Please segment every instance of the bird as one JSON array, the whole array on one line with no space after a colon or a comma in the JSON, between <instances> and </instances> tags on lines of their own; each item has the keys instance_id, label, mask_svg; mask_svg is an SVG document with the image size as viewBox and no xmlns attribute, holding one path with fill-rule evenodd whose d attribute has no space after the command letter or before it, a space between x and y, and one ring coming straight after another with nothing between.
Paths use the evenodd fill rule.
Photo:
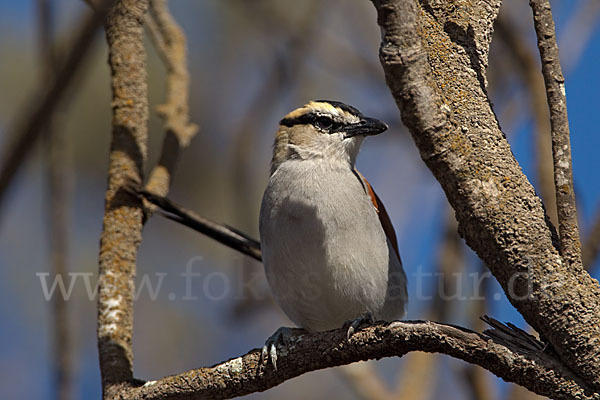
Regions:
<instances>
[{"instance_id":1,"label":"bird","mask_svg":"<svg viewBox=\"0 0 600 400\"><path fill-rule=\"evenodd\" d=\"M274 143L269 180L262 199L259 218L259 228L263 262L268 283L276 302L293 323L302 331L312 332L329 330L348 325L348 339L362 323L377 320L391 321L404 317L407 300L406 277L399 254L396 234L384 205L367 180L354 166L361 146L366 137L380 134L389 128L386 124L374 118L366 117L358 109L338 101L314 100L290 112L281 119ZM292 328L281 327L266 342L261 355L264 360L269 356L276 370L277 346L282 340L284 345L295 332Z\"/></svg>"}]
</instances>

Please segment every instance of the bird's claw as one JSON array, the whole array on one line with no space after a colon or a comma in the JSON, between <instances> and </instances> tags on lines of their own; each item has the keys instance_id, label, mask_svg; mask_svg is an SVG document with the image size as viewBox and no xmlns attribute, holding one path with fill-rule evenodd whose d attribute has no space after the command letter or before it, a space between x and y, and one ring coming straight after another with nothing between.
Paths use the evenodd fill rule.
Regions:
<instances>
[{"instance_id":1,"label":"bird's claw","mask_svg":"<svg viewBox=\"0 0 600 400\"><path fill-rule=\"evenodd\" d=\"M348 326L347 331L347 340L349 340L361 325L366 323L371 324L374 322L374 318L373 314L369 311L367 311L357 318L356 319L347 321L343 326Z\"/></svg>"},{"instance_id":2,"label":"bird's claw","mask_svg":"<svg viewBox=\"0 0 600 400\"><path fill-rule=\"evenodd\" d=\"M278 357L277 350L277 346L280 342L283 346L288 347L290 342L290 338L295 335L301 333L306 333L303 329L283 327L280 327L276 332L267 339L264 345L261 350L261 360L260 358L261 365L266 363L270 360L273 365L274 369L277 370L277 361Z\"/></svg>"}]
</instances>

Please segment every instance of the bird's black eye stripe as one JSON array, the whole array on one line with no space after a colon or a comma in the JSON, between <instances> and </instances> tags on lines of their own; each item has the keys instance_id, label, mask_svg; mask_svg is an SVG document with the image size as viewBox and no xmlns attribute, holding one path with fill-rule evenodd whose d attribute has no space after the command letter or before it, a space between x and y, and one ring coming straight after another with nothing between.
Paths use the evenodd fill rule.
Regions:
<instances>
[{"instance_id":1,"label":"bird's black eye stripe","mask_svg":"<svg viewBox=\"0 0 600 400\"><path fill-rule=\"evenodd\" d=\"M314 124L316 115L312 113L307 113L294 118L285 118L280 121L280 125L291 127L297 125Z\"/></svg>"},{"instance_id":2,"label":"bird's black eye stripe","mask_svg":"<svg viewBox=\"0 0 600 400\"><path fill-rule=\"evenodd\" d=\"M280 125L291 127L297 125L312 125L329 134L344 131L348 124L337 121L326 115L314 113L307 113L294 118L285 118L280 121Z\"/></svg>"},{"instance_id":3,"label":"bird's black eye stripe","mask_svg":"<svg viewBox=\"0 0 600 400\"><path fill-rule=\"evenodd\" d=\"M339 129L343 124L336 122L331 118L325 115L314 113L307 113L294 118L285 118L280 121L280 125L291 127L297 125L306 125L310 124L323 130L336 131L333 129Z\"/></svg>"}]
</instances>

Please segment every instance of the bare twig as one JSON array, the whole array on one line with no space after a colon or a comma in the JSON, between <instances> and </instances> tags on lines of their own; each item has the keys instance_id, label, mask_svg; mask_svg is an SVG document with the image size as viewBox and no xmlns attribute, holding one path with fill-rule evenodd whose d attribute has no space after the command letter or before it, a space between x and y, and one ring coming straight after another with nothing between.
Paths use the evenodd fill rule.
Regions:
<instances>
[{"instance_id":1,"label":"bare twig","mask_svg":"<svg viewBox=\"0 0 600 400\"><path fill-rule=\"evenodd\" d=\"M55 123L50 112L42 129L46 142L47 199L48 227L48 236L50 251L50 269L55 277L65 277L68 269L67 265L68 187L66 159L67 154L65 136L63 131L55 128ZM52 303L52 329L53 333L52 360L52 372L54 376L54 386L55 400L67 400L72 397L73 381L73 371L72 338L68 305L67 300L62 296L53 296ZM54 20L51 2L47 0L38 0L40 63L42 69L41 82L53 81L56 73L56 58L54 40Z\"/></svg>"},{"instance_id":2,"label":"bare twig","mask_svg":"<svg viewBox=\"0 0 600 400\"><path fill-rule=\"evenodd\" d=\"M581 252L573 179L569 130L564 81L556 40L554 24L549 1L545 0L529 0L533 12L534 24L542 65L542 72L545 84L550 115L554 169L554 175L561 254L569 264L582 265Z\"/></svg>"},{"instance_id":3,"label":"bare twig","mask_svg":"<svg viewBox=\"0 0 600 400\"><path fill-rule=\"evenodd\" d=\"M379 323L363 328L347 341L346 330L340 329L303 335L292 339L278 360L278 371L274 370L270 365L263 366L260 361L260 349L255 349L243 356L207 368L203 368L145 383L138 387L125 389L120 393L125 398L150 400L154 399L229 398L265 390L307 372L364 360L403 355L411 351L440 352L484 367L505 380L523 385L536 392L557 399L600 399L600 394L593 392L586 383L561 364L544 353L523 354L496 343L488 337L462 328L430 322L416 321Z\"/></svg>"},{"instance_id":4,"label":"bare twig","mask_svg":"<svg viewBox=\"0 0 600 400\"><path fill-rule=\"evenodd\" d=\"M184 33L169 12L166 0L150 0L149 7L149 13L146 19L146 23L156 48L167 69L166 103L156 107L157 113L164 119L166 130L162 150L158 164L151 172L146 186L147 190L163 196L167 194L180 152L189 145L191 140L198 130L198 126L189 121L189 108L188 104L189 92L189 75L187 69L187 58L186 39Z\"/></svg>"},{"instance_id":5,"label":"bare twig","mask_svg":"<svg viewBox=\"0 0 600 400\"><path fill-rule=\"evenodd\" d=\"M104 397L109 399L118 385L133 378L132 336L133 332L133 300L137 250L142 238L142 202L122 188L127 181L141 182L143 167L147 152L147 122L148 116L145 49L143 43L143 21L148 3L142 0L119 0L107 17L106 34L109 50L109 60L113 98L112 138L108 171L108 183L99 258L98 327L98 345Z\"/></svg>"},{"instance_id":6,"label":"bare twig","mask_svg":"<svg viewBox=\"0 0 600 400\"><path fill-rule=\"evenodd\" d=\"M33 93L31 99L18 114L8 134L8 140L0 168L0 207L3 201L8 187L27 155L42 132L42 128L77 73L90 48L95 34L104 21L110 8L116 0L103 0L97 7L96 11L82 21L81 26L74 35L76 39L68 51L65 60L58 66L56 75L49 85L45 80Z\"/></svg>"}]
</instances>

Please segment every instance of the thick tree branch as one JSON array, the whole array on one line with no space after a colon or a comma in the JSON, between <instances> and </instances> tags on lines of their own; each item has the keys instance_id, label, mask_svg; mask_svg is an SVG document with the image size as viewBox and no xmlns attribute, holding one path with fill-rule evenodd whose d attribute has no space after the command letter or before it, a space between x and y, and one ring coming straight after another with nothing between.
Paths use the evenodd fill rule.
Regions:
<instances>
[{"instance_id":1,"label":"thick tree branch","mask_svg":"<svg viewBox=\"0 0 600 400\"><path fill-rule=\"evenodd\" d=\"M596 388L600 388L600 349L596 340L600 335L600 287L579 265L570 264L563 260L556 248L556 235L544 212L541 202L513 156L509 145L497 122L486 93L485 71L493 22L500 6L500 0L478 0L462 8L453 3L404 1L396 0L374 1L383 35L380 56L388 84L401 112L403 121L410 130L424 160L442 186L459 222L459 232L490 269L503 288L511 302L534 328L548 339L563 360Z\"/></svg>"},{"instance_id":2,"label":"thick tree branch","mask_svg":"<svg viewBox=\"0 0 600 400\"><path fill-rule=\"evenodd\" d=\"M133 376L133 355L132 351L134 283L137 251L142 235L142 202L122 188L127 181L141 182L143 166L147 152L147 122L148 116L145 51L143 44L143 22L147 7L147 1L133 0L121 0L110 10L106 25L106 36L109 48L109 63L112 75L113 109L112 134L104 219L100 245L99 266L98 323L98 344L104 396L111 397L111 385L131 380Z\"/></svg>"},{"instance_id":3,"label":"thick tree branch","mask_svg":"<svg viewBox=\"0 0 600 400\"><path fill-rule=\"evenodd\" d=\"M189 75L187 69L187 58L186 39L184 33L169 12L166 0L150 0L149 12L146 22L156 48L167 69L166 103L156 107L157 112L165 121L165 135L162 150L158 164L150 173L146 188L150 191L164 196L167 194L180 152L189 145L191 140L198 130L198 126L189 121L189 108L188 104L189 92Z\"/></svg>"},{"instance_id":4,"label":"thick tree branch","mask_svg":"<svg viewBox=\"0 0 600 400\"><path fill-rule=\"evenodd\" d=\"M581 248L573 183L573 178L569 129L564 81L559 55L550 3L546 0L530 0L539 50L542 63L542 72L544 79L550 115L555 188L561 253L566 261L571 264L581 265Z\"/></svg>"},{"instance_id":5,"label":"thick tree branch","mask_svg":"<svg viewBox=\"0 0 600 400\"><path fill-rule=\"evenodd\" d=\"M440 352L484 367L505 380L526 386L538 393L557 399L599 399L600 395L587 388L584 383L561 364L544 353L527 353L506 347L481 334L457 327L430 322L414 321L379 323L362 329L347 341L345 329L308 334L291 339L289 347L278 349L282 355L278 360L278 370L274 371L271 365L264 366L260 362L260 350L255 349L245 355L208 368L193 370L156 381L147 382L143 385L122 391L123 398L133 399L212 399L229 398L266 390L292 378L311 371L347 364L354 362L392 356L401 356L411 351Z\"/></svg>"},{"instance_id":6,"label":"thick tree branch","mask_svg":"<svg viewBox=\"0 0 600 400\"><path fill-rule=\"evenodd\" d=\"M34 92L31 99L17 116L13 127L9 129L8 140L0 168L0 207L9 185L29 152L41 134L43 126L56 107L72 81L89 51L95 34L104 21L109 9L116 0L104 0L99 2L96 11L82 21L81 26L74 35L76 39L68 51L64 62L58 64L56 75L49 85L45 80Z\"/></svg>"}]
</instances>

